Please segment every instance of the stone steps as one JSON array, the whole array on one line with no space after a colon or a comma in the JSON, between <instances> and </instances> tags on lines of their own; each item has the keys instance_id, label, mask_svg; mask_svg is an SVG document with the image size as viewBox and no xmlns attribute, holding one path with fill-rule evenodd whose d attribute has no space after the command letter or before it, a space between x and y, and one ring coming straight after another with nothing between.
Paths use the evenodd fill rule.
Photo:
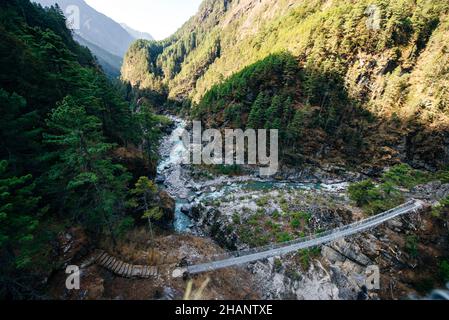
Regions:
<instances>
[{"instance_id":1,"label":"stone steps","mask_svg":"<svg viewBox=\"0 0 449 320\"><path fill-rule=\"evenodd\" d=\"M153 266L139 265L135 265L129 264L118 259L110 255L106 251L99 250L96 255L95 262L99 265L118 276L129 278L138 278L145 279L154 278L158 276L158 271L157 267Z\"/></svg>"}]
</instances>

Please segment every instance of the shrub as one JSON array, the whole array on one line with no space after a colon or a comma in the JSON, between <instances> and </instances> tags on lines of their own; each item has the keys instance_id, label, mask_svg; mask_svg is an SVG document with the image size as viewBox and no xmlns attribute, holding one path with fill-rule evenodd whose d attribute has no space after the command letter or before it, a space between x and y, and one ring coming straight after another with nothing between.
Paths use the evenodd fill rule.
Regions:
<instances>
[{"instance_id":1,"label":"shrub","mask_svg":"<svg viewBox=\"0 0 449 320\"><path fill-rule=\"evenodd\" d=\"M367 180L350 185L348 191L350 199L356 202L357 206L362 207L365 211L367 213L371 215L381 213L401 204L404 200L402 194L398 188L398 184L402 185L405 184L412 185L412 180L408 178L404 178L405 173L409 171L400 166L385 174L383 178L384 182L377 186L376 186L372 180ZM414 177L413 181L417 181Z\"/></svg>"},{"instance_id":2,"label":"shrub","mask_svg":"<svg viewBox=\"0 0 449 320\"><path fill-rule=\"evenodd\" d=\"M282 243L284 242L288 242L292 240L292 239L291 235L287 232L282 232L278 233L276 237L277 241L278 242Z\"/></svg>"},{"instance_id":3,"label":"shrub","mask_svg":"<svg viewBox=\"0 0 449 320\"><path fill-rule=\"evenodd\" d=\"M298 251L299 257L299 261L303 269L305 270L309 269L310 265L312 259L315 258L321 254L321 248L319 247L315 247L315 248L300 250Z\"/></svg>"},{"instance_id":4,"label":"shrub","mask_svg":"<svg viewBox=\"0 0 449 320\"><path fill-rule=\"evenodd\" d=\"M296 229L300 227L301 226L301 222L298 218L294 218L291 222L290 224L292 228Z\"/></svg>"},{"instance_id":5,"label":"shrub","mask_svg":"<svg viewBox=\"0 0 449 320\"><path fill-rule=\"evenodd\" d=\"M449 282L449 261L447 260L445 260L441 262L439 267L440 271L440 276L444 282Z\"/></svg>"},{"instance_id":6,"label":"shrub","mask_svg":"<svg viewBox=\"0 0 449 320\"><path fill-rule=\"evenodd\" d=\"M417 258L418 256L418 239L417 237L413 235L414 236L408 236L406 240L405 249L408 254L413 258Z\"/></svg>"},{"instance_id":7,"label":"shrub","mask_svg":"<svg viewBox=\"0 0 449 320\"><path fill-rule=\"evenodd\" d=\"M275 260L274 258L274 267L276 271L276 272L280 272L282 268L283 264L282 266L282 262L281 260L276 258Z\"/></svg>"},{"instance_id":8,"label":"shrub","mask_svg":"<svg viewBox=\"0 0 449 320\"><path fill-rule=\"evenodd\" d=\"M430 178L428 174L418 170L415 170L406 164L400 164L390 168L387 172L383 174L382 179L384 181L392 184L398 186L409 188L413 187L421 183L424 183Z\"/></svg>"},{"instance_id":9,"label":"shrub","mask_svg":"<svg viewBox=\"0 0 449 320\"><path fill-rule=\"evenodd\" d=\"M224 175L228 175L232 176L239 175L242 173L242 167L236 164L232 164L234 165L218 165L215 167L217 172L220 174Z\"/></svg>"},{"instance_id":10,"label":"shrub","mask_svg":"<svg viewBox=\"0 0 449 320\"><path fill-rule=\"evenodd\" d=\"M248 220L248 224L254 226L258 225L259 221L258 222L258 217L259 216L255 215L249 218L251 219Z\"/></svg>"},{"instance_id":11,"label":"shrub","mask_svg":"<svg viewBox=\"0 0 449 320\"><path fill-rule=\"evenodd\" d=\"M134 227L135 222L133 218L131 217L126 217L122 219L121 219L115 231L116 231L116 235L119 237L122 237L129 231Z\"/></svg>"},{"instance_id":12,"label":"shrub","mask_svg":"<svg viewBox=\"0 0 449 320\"><path fill-rule=\"evenodd\" d=\"M449 208L449 195L448 197L442 200L441 200L439 204L433 208L432 213L435 217L440 217L443 212L448 208Z\"/></svg>"},{"instance_id":13,"label":"shrub","mask_svg":"<svg viewBox=\"0 0 449 320\"><path fill-rule=\"evenodd\" d=\"M381 196L372 180L364 180L364 181L350 185L348 189L350 199L356 202L357 206L361 207L366 205L375 200L381 199Z\"/></svg>"},{"instance_id":14,"label":"shrub","mask_svg":"<svg viewBox=\"0 0 449 320\"><path fill-rule=\"evenodd\" d=\"M416 282L415 285L416 290L422 293L428 293L434 289L435 287L434 280L430 278L423 278L425 279L421 279Z\"/></svg>"},{"instance_id":15,"label":"shrub","mask_svg":"<svg viewBox=\"0 0 449 320\"><path fill-rule=\"evenodd\" d=\"M260 198L256 200L256 204L260 207L264 207L268 205L269 199L268 197L264 196L265 197L260 197Z\"/></svg>"},{"instance_id":16,"label":"shrub","mask_svg":"<svg viewBox=\"0 0 449 320\"><path fill-rule=\"evenodd\" d=\"M449 183L449 169L446 169L446 170L438 172L437 175L437 179L441 181L441 182L445 184Z\"/></svg>"},{"instance_id":17,"label":"shrub","mask_svg":"<svg viewBox=\"0 0 449 320\"><path fill-rule=\"evenodd\" d=\"M239 213L235 212L232 217L232 220L234 224L236 224L240 225L241 223L241 219Z\"/></svg>"}]
</instances>

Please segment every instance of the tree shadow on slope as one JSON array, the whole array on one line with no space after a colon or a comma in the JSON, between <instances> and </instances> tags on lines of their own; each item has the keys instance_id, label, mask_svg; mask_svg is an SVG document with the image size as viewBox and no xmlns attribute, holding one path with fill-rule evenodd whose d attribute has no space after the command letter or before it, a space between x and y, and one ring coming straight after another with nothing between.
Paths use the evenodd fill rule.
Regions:
<instances>
[{"instance_id":1,"label":"tree shadow on slope","mask_svg":"<svg viewBox=\"0 0 449 320\"><path fill-rule=\"evenodd\" d=\"M289 53L282 52L277 54L272 54L235 74L223 82L212 87L197 105L193 105L192 118L201 120L205 126L215 128L235 128L278 129L280 134L280 154L282 162L289 165L320 164L326 163L344 166L374 165L382 167L404 161L431 169L447 164L447 151L442 150L448 133L430 131L423 125L406 119L390 118L382 118L367 110L364 104L350 97L346 89L343 77L334 70L323 70L310 63L301 63ZM438 143L433 142L437 136Z\"/></svg>"}]
</instances>

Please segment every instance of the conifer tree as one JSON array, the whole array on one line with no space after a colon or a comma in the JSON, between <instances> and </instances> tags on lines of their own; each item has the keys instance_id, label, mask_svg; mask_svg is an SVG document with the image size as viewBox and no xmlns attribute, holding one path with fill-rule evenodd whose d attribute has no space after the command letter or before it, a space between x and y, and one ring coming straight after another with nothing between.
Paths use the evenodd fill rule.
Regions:
<instances>
[{"instance_id":1,"label":"conifer tree","mask_svg":"<svg viewBox=\"0 0 449 320\"><path fill-rule=\"evenodd\" d=\"M20 177L10 176L8 173L8 165L7 161L0 161L0 265L0 297L14 288L14 281L17 281L17 277L16 270L20 270L30 266L35 259L35 255L39 248L39 244L35 236L41 217L41 213L38 208L40 198L35 196L35 186L32 176L28 175ZM16 278L15 280L9 277Z\"/></svg>"},{"instance_id":2,"label":"conifer tree","mask_svg":"<svg viewBox=\"0 0 449 320\"><path fill-rule=\"evenodd\" d=\"M130 177L122 166L118 164L114 164L108 155L114 145L105 142L101 132L102 122L94 116L88 115L84 107L78 105L73 97L67 96L51 114L47 122L50 132L45 134L45 142L56 147L53 153L53 164L48 173L48 179L61 185L60 193L65 202L64 206L69 209L75 219L98 230L101 225L106 225L113 236L113 225L123 210L127 184Z\"/></svg>"},{"instance_id":3,"label":"conifer tree","mask_svg":"<svg viewBox=\"0 0 449 320\"><path fill-rule=\"evenodd\" d=\"M257 97L252 106L251 109L248 120L248 127L251 128L255 129L259 129L264 127L265 119L265 106L266 98L263 92L261 92Z\"/></svg>"}]
</instances>

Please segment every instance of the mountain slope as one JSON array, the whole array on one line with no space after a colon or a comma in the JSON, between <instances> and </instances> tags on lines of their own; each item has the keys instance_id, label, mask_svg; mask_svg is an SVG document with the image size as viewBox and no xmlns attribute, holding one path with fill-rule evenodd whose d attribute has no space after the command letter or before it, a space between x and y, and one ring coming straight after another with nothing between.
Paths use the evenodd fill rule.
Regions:
<instances>
[{"instance_id":1,"label":"mountain slope","mask_svg":"<svg viewBox=\"0 0 449 320\"><path fill-rule=\"evenodd\" d=\"M81 37L90 42L115 55L122 57L126 52L129 46L135 39L124 29L116 22L110 18L98 12L88 5L82 0L36 0L36 2L44 6L50 6L57 3L65 14L68 6L78 6L80 14L80 30L74 31Z\"/></svg>"},{"instance_id":2,"label":"mountain slope","mask_svg":"<svg viewBox=\"0 0 449 320\"><path fill-rule=\"evenodd\" d=\"M155 39L149 33L138 31L130 27L124 23L119 24L134 38L136 39L153 40Z\"/></svg>"},{"instance_id":3,"label":"mountain slope","mask_svg":"<svg viewBox=\"0 0 449 320\"><path fill-rule=\"evenodd\" d=\"M80 36L76 34L72 35L76 41L80 44L88 48L97 59L99 63L102 67L105 73L112 78L118 78L120 75L120 70L123 60L123 59L118 56L114 55L113 54L86 40Z\"/></svg>"},{"instance_id":4,"label":"mountain slope","mask_svg":"<svg viewBox=\"0 0 449 320\"><path fill-rule=\"evenodd\" d=\"M294 58L302 71L297 74L300 92L291 96L296 111L307 108L311 123L322 123L321 131L336 121L336 132L350 131L330 145L325 144L333 134L321 132L321 150L314 149L308 156L331 159L332 149L339 152L355 140L351 132L362 139L367 159L374 159L384 164L397 161L410 161L422 167L449 164L449 149L442 147L449 142L448 98L447 83L448 72L447 45L441 40L449 37L448 24L449 3L443 0L404 0L399 2L391 0L363 1L337 0L259 0L221 1L205 0L198 13L171 37L163 41L142 43L130 47L122 68L122 79L142 89L168 90L169 98L179 100L192 99L194 113L205 121L219 125L229 125L223 118L224 113L238 114L236 104L243 103L242 125L247 125L246 121L256 97L268 90L268 96L273 99L273 92L262 84L254 87L249 98L240 97L241 92L231 90L242 79L232 79L232 75L260 62L271 55L286 51ZM366 129L365 116L344 119L338 106L349 102L355 109L360 107L372 117L372 124ZM304 135L313 137L313 131L308 130ZM318 119L327 113L330 119ZM222 97L221 92L233 92ZM329 102L329 94L333 94L332 103ZM313 115L316 109L324 111ZM352 160L359 158L355 155L351 155Z\"/></svg>"}]
</instances>

